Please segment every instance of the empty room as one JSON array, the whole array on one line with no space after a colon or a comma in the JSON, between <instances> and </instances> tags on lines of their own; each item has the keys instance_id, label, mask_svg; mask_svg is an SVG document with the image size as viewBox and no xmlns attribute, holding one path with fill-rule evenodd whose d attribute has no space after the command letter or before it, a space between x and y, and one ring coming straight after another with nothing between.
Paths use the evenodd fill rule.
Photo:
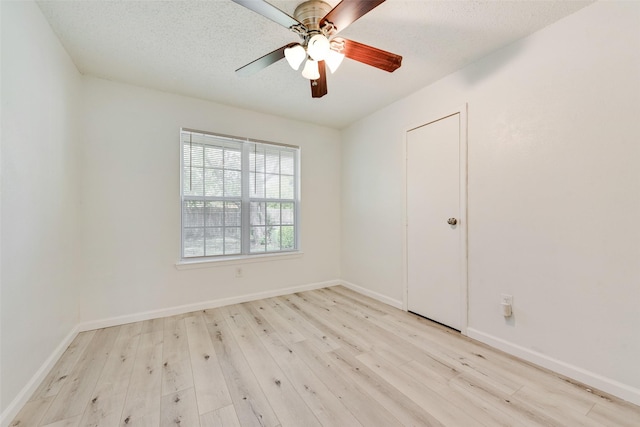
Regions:
<instances>
[{"instance_id":1,"label":"empty room","mask_svg":"<svg viewBox=\"0 0 640 427\"><path fill-rule=\"evenodd\" d=\"M389 427L394 426L640 426L640 1L366 0L0 1L1 42L0 251L0 427L143 426Z\"/></svg>"}]
</instances>

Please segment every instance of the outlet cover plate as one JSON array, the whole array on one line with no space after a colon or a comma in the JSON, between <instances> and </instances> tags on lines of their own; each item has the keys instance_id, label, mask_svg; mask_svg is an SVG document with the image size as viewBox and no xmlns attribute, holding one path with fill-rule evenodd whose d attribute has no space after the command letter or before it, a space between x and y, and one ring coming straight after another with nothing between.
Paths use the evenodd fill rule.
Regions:
<instances>
[{"instance_id":1,"label":"outlet cover plate","mask_svg":"<svg viewBox=\"0 0 640 427\"><path fill-rule=\"evenodd\" d=\"M513 303L513 296L508 294L501 294L501 304L507 304L512 305Z\"/></svg>"}]
</instances>

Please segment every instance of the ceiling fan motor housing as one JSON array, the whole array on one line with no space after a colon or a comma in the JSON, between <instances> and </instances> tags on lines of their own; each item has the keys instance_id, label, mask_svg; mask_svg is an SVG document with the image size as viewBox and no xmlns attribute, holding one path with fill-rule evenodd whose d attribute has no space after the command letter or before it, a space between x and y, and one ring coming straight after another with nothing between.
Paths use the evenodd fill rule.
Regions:
<instances>
[{"instance_id":1,"label":"ceiling fan motor housing","mask_svg":"<svg viewBox=\"0 0 640 427\"><path fill-rule=\"evenodd\" d=\"M332 8L332 6L321 0L310 0L300 4L294 11L294 18L303 24L308 29L310 33L320 32L319 22Z\"/></svg>"}]
</instances>

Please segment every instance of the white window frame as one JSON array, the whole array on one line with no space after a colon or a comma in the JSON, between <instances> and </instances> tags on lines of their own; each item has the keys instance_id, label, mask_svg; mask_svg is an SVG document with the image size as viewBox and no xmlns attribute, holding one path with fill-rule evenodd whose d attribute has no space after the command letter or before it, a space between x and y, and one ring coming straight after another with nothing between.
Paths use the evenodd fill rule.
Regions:
<instances>
[{"instance_id":1,"label":"white window frame","mask_svg":"<svg viewBox=\"0 0 640 427\"><path fill-rule=\"evenodd\" d=\"M177 265L192 264L207 262L246 260L255 260L262 257L289 256L301 253L300 246L300 147L298 146L233 136L186 128L181 128L179 142L180 150L180 203L181 235L179 260ZM220 142L228 142L240 145L241 149L241 183L242 188L240 198L217 197L209 196L193 196L185 195L184 189L185 167L183 134L187 133L206 137L210 137ZM207 255L201 256L185 256L185 235L184 204L185 200L220 201L241 201L241 222L240 226L241 240L241 252L234 254ZM250 197L250 169L249 160L252 148L257 147L270 148L293 153L294 167L294 190L293 199L281 198L266 198L266 192L264 198ZM292 203L294 207L294 245L292 249L269 250L265 246L265 251L251 252L251 224L250 214L251 204L256 202L263 203ZM280 171L279 176L284 176Z\"/></svg>"}]
</instances>

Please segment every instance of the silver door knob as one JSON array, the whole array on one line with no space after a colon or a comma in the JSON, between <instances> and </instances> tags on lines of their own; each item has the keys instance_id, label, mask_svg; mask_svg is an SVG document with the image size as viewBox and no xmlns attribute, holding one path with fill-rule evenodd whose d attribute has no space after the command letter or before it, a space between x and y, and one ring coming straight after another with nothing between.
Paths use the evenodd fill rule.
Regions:
<instances>
[{"instance_id":1,"label":"silver door knob","mask_svg":"<svg viewBox=\"0 0 640 427\"><path fill-rule=\"evenodd\" d=\"M450 225L456 225L457 223L457 219L455 218L449 218L447 222Z\"/></svg>"}]
</instances>

